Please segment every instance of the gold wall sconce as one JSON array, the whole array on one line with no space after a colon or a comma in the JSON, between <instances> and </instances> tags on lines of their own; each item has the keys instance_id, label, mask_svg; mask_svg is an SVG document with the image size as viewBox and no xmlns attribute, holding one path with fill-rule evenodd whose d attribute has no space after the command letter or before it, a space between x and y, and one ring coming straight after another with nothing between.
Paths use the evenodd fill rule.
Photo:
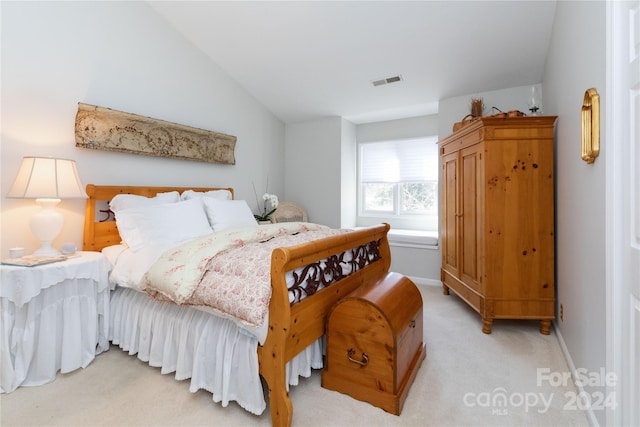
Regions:
<instances>
[{"instance_id":1,"label":"gold wall sconce","mask_svg":"<svg viewBox=\"0 0 640 427\"><path fill-rule=\"evenodd\" d=\"M585 93L582 108L582 159L589 164L593 163L599 154L600 148L600 110L599 95L595 88L590 88Z\"/></svg>"}]
</instances>

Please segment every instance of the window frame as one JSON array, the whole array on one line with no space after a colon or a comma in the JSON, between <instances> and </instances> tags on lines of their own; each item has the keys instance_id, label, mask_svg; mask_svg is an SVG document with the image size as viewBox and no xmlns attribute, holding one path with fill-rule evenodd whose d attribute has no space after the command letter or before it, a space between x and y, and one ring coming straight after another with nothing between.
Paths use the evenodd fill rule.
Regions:
<instances>
[{"instance_id":1,"label":"window frame","mask_svg":"<svg viewBox=\"0 0 640 427\"><path fill-rule=\"evenodd\" d=\"M402 139L393 139L377 141L358 142L356 159L357 167L356 187L357 205L356 226L366 226L383 222L387 222L394 228L409 230L438 231L439 200L437 194L433 211L429 213L420 213L402 212L401 186L417 182L435 182L435 191L438 192L439 184L439 158L437 144L438 138L436 134L431 136ZM403 181L390 183L393 187L393 212L387 211L365 210L365 194L362 174L363 146L367 144L388 142L393 143L405 141L417 141L423 141L427 144L434 144L433 154L435 158L431 158L431 164L435 165L435 180L415 181Z\"/></svg>"}]
</instances>

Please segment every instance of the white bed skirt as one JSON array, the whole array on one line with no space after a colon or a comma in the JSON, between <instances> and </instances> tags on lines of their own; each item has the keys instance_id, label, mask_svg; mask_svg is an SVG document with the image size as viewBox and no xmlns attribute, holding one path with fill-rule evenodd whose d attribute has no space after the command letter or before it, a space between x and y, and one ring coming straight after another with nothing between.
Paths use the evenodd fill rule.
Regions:
<instances>
[{"instance_id":1,"label":"white bed skirt","mask_svg":"<svg viewBox=\"0 0 640 427\"><path fill-rule=\"evenodd\" d=\"M124 350L155 367L160 367L163 374L175 372L176 380L191 379L190 391L195 392L199 389L204 389L212 393L213 401L220 402L226 407L230 401L235 401L247 411L259 415L265 410L266 405L259 370L257 352L258 341L254 336L245 332L231 321L191 307L179 306L150 300L146 294L132 289L118 287L111 295L111 318L109 330L109 339ZM290 362L287 367L288 384L297 385L299 376L309 377L312 369L322 369L322 341L318 340Z\"/></svg>"}]
</instances>

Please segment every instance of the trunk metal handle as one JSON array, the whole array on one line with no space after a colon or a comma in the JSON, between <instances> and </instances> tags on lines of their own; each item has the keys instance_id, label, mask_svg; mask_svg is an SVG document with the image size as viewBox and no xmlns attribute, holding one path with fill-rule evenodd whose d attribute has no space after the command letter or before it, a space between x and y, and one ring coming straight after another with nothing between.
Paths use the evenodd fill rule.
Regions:
<instances>
[{"instance_id":1,"label":"trunk metal handle","mask_svg":"<svg viewBox=\"0 0 640 427\"><path fill-rule=\"evenodd\" d=\"M363 352L361 358L361 360L354 359L353 356L355 355L356 351L352 348L348 350L348 355L347 353L348 360L359 365L363 367L367 365L369 360L367 354Z\"/></svg>"}]
</instances>

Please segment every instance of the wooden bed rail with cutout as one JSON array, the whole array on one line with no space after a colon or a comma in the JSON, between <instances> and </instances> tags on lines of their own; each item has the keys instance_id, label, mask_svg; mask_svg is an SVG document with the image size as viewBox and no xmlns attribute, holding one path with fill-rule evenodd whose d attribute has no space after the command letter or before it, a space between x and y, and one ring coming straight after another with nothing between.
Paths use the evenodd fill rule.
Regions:
<instances>
[{"instance_id":1,"label":"wooden bed rail with cutout","mask_svg":"<svg viewBox=\"0 0 640 427\"><path fill-rule=\"evenodd\" d=\"M324 334L326 317L334 303L365 283L375 280L388 272L390 265L390 252L387 236L389 224L381 224L376 226L296 246L275 249L272 254L271 274L272 280L272 293L269 312L269 332L264 345L258 348L261 375L265 378L269 388L270 407L273 426L290 426L292 422L293 407L287 391L285 366L288 361L313 342ZM285 273L351 249L372 244L378 252L378 258L351 274L297 303L290 305Z\"/></svg>"}]
</instances>

